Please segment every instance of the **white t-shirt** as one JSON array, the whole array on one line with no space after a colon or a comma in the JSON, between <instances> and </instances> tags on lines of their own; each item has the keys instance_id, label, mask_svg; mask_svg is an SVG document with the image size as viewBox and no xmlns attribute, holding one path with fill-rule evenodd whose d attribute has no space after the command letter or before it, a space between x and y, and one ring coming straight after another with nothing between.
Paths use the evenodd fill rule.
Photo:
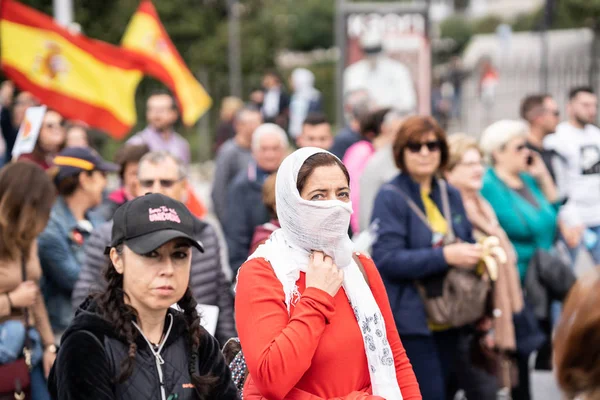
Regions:
<instances>
[{"instance_id":1,"label":"white t-shirt","mask_svg":"<svg viewBox=\"0 0 600 400\"><path fill-rule=\"evenodd\" d=\"M402 110L412 111L416 109L417 103L415 88L409 69L403 64L390 58L381 55L373 68L369 60L362 60L355 63L346 68L344 72L344 92L346 93L353 90L366 89L369 93L372 99L381 107L393 107Z\"/></svg>"},{"instance_id":2,"label":"white t-shirt","mask_svg":"<svg viewBox=\"0 0 600 400\"><path fill-rule=\"evenodd\" d=\"M583 224L588 227L600 226L600 129L593 125L589 124L583 129L579 129L566 121L558 125L556 133L547 137L544 142L544 148L553 149L567 160L567 178L563 183L559 182L559 191L566 194L569 200L567 204L561 211L561 218L570 225Z\"/></svg>"}]
</instances>

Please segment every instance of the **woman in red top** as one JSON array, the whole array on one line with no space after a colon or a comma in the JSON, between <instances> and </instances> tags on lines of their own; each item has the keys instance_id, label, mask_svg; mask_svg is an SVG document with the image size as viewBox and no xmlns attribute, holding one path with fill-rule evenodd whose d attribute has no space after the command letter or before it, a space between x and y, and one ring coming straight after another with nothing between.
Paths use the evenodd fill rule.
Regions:
<instances>
[{"instance_id":1,"label":"woman in red top","mask_svg":"<svg viewBox=\"0 0 600 400\"><path fill-rule=\"evenodd\" d=\"M418 384L397 332L383 283L371 259L363 254L353 258L352 245L347 233L351 211L348 172L340 160L327 151L314 148L302 148L286 158L279 169L276 182L277 212L282 228L274 232L268 241L255 252L239 271L236 298L236 320L241 344L249 371L244 390L244 399L295 400L345 399L398 400L421 400Z\"/></svg>"}]
</instances>

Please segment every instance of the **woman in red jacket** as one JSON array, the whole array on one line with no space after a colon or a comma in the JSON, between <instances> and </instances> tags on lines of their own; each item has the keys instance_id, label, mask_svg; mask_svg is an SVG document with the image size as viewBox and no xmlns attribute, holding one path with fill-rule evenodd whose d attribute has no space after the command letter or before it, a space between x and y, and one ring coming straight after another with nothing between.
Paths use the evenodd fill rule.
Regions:
<instances>
[{"instance_id":1,"label":"woman in red jacket","mask_svg":"<svg viewBox=\"0 0 600 400\"><path fill-rule=\"evenodd\" d=\"M421 400L418 384L397 332L384 286L370 257L352 253L352 243L347 234L351 212L348 172L340 160L327 151L314 148L303 148L288 156L279 168L276 183L277 212L282 228L274 232L268 241L255 252L239 271L236 298L236 320L240 339L249 372L244 389L244 399L295 400L346 399Z\"/></svg>"}]
</instances>

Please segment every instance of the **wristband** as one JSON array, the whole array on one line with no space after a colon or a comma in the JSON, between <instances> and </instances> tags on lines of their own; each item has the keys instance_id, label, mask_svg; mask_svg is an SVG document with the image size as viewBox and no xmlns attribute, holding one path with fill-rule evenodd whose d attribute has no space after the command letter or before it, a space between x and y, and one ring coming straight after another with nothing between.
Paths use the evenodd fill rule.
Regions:
<instances>
[{"instance_id":1,"label":"wristband","mask_svg":"<svg viewBox=\"0 0 600 400\"><path fill-rule=\"evenodd\" d=\"M8 300L9 307L9 311L12 311L13 307L13 304L10 298L9 293L6 293L6 296Z\"/></svg>"}]
</instances>

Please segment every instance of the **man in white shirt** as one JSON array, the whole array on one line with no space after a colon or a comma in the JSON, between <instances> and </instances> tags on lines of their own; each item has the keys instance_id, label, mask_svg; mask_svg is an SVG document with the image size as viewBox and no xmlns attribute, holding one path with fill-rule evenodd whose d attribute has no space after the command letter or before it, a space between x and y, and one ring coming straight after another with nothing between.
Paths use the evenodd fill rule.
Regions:
<instances>
[{"instance_id":1,"label":"man in white shirt","mask_svg":"<svg viewBox=\"0 0 600 400\"><path fill-rule=\"evenodd\" d=\"M361 40L361 46L366 58L347 67L344 72L344 93L365 88L374 102L381 108L390 107L401 110L409 110L416 109L417 102L413 79L408 68L403 64L385 55L382 46L381 39L375 35L365 35Z\"/></svg>"},{"instance_id":2,"label":"man in white shirt","mask_svg":"<svg viewBox=\"0 0 600 400\"><path fill-rule=\"evenodd\" d=\"M569 120L558 125L556 133L547 137L544 142L544 147L556 151L567 161L566 179L556 181L560 192L566 194L568 201L561 209L559 217L561 222L573 227L582 226L579 242L583 239L596 264L600 264L600 241L598 237L600 233L600 129L596 126L598 99L592 88L586 87L578 87L571 90L567 110ZM571 238L570 247L577 247L574 242ZM576 251L571 255L576 256Z\"/></svg>"},{"instance_id":3,"label":"man in white shirt","mask_svg":"<svg viewBox=\"0 0 600 400\"><path fill-rule=\"evenodd\" d=\"M268 122L276 122L281 115L287 116L290 100L289 96L283 87L280 77L274 71L270 71L264 74L263 80L264 96L261 112L263 113L264 120Z\"/></svg>"}]
</instances>

